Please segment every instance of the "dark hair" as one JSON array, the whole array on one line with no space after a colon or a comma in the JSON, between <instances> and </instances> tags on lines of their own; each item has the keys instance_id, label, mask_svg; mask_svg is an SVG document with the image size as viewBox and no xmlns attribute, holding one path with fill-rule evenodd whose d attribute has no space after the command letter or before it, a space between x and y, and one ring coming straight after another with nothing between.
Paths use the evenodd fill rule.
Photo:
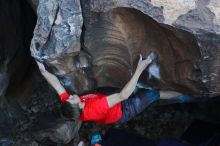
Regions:
<instances>
[{"instance_id":1,"label":"dark hair","mask_svg":"<svg viewBox=\"0 0 220 146\"><path fill-rule=\"evenodd\" d=\"M68 101L64 101L66 102L62 103L61 110L62 116L63 114L64 118L66 118L70 120L75 120L79 119L80 114L81 110L78 104L73 104Z\"/></svg>"}]
</instances>

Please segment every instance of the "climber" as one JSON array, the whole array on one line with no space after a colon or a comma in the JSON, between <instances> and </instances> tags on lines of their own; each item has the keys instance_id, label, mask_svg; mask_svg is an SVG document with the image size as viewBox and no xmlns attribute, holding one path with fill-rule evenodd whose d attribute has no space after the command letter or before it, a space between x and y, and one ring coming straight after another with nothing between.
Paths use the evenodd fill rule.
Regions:
<instances>
[{"instance_id":1,"label":"climber","mask_svg":"<svg viewBox=\"0 0 220 146\"><path fill-rule=\"evenodd\" d=\"M79 96L75 94L73 95L69 95L61 84L56 76L52 74L47 71L42 63L38 62L37 63L42 74L54 89L56 90L60 97L62 104L61 110L62 114L65 118L70 119L85 121L91 121L102 124L109 124L117 122L122 123L127 121L134 117L141 112L149 105L153 102L161 98L168 99L182 94L174 91L167 92L163 92L152 89L143 89L139 91L133 95L132 94L135 89L136 85L141 74L145 69L153 60L149 57L143 61L141 55L138 63L136 70L134 74L130 80L121 91L120 93L115 93L107 96L102 94L90 94Z\"/></svg>"}]
</instances>

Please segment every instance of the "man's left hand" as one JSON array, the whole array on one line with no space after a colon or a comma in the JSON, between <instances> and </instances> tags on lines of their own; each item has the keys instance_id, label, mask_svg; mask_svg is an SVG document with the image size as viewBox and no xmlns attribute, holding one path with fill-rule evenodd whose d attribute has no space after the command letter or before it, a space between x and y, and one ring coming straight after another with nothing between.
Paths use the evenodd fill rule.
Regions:
<instances>
[{"instance_id":1,"label":"man's left hand","mask_svg":"<svg viewBox=\"0 0 220 146\"><path fill-rule=\"evenodd\" d=\"M148 58L144 60L142 60L142 55L140 55L140 57L137 67L137 69L141 71L141 72L153 61L149 58Z\"/></svg>"}]
</instances>

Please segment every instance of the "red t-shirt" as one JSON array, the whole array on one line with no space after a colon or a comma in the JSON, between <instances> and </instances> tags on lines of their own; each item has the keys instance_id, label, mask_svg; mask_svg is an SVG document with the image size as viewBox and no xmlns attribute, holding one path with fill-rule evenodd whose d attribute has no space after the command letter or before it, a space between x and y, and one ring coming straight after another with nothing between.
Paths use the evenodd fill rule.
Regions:
<instances>
[{"instance_id":1,"label":"red t-shirt","mask_svg":"<svg viewBox=\"0 0 220 146\"><path fill-rule=\"evenodd\" d=\"M93 121L100 124L110 124L115 122L119 120L121 117L122 116L121 103L116 104L116 105L111 108L109 108L107 101L106 95L100 94L89 94L81 96L80 97L81 101L86 103L85 104L83 111L81 112L80 119L82 121Z\"/></svg>"}]
</instances>

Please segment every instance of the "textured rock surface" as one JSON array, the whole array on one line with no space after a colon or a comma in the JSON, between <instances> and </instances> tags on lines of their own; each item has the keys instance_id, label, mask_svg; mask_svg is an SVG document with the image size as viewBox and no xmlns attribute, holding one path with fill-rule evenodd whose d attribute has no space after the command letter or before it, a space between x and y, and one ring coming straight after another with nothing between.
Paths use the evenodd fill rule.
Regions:
<instances>
[{"instance_id":1,"label":"textured rock surface","mask_svg":"<svg viewBox=\"0 0 220 146\"><path fill-rule=\"evenodd\" d=\"M0 17L1 21L0 26L0 111L1 109L0 118L0 145L29 146L38 146L35 140L31 137L35 131L31 131L30 128L33 127L40 129L39 125L33 123L37 122L40 119L47 119L39 115L47 113L51 113L54 115L53 111L57 112L60 104L56 95L47 85L46 81L42 82L42 77L40 78L40 73L36 74L32 74L34 61L31 57L30 52L30 44L36 20L36 16L34 12L28 4L28 3L22 0L9 0L5 1L0 1ZM58 117L53 122L58 126L53 127L53 135L51 133L50 141L57 143L66 143L72 140L77 132L77 126L73 126L73 122L55 123L60 117ZM40 131L42 133L41 138L46 135L46 132ZM49 116L47 117L50 121L53 118ZM42 141L40 145L46 145ZM30 93L34 91L34 95ZM51 131L47 129L47 133ZM68 129L70 133L66 133ZM38 89L35 88L40 85ZM38 79L35 79L37 75ZM36 89L38 93L36 95ZM57 129L57 133L54 133ZM61 137L62 133L64 137Z\"/></svg>"},{"instance_id":2,"label":"textured rock surface","mask_svg":"<svg viewBox=\"0 0 220 146\"><path fill-rule=\"evenodd\" d=\"M77 54L80 49L80 39L82 22L82 17L80 3L79 1L68 0L66 1L58 1L44 0L39 2L37 13L38 15L38 19L35 30L34 32L35 36L32 40L31 49L32 47L32 56L33 56L40 60L45 59L51 62L60 57L67 58L73 54Z\"/></svg>"},{"instance_id":3,"label":"textured rock surface","mask_svg":"<svg viewBox=\"0 0 220 146\"><path fill-rule=\"evenodd\" d=\"M91 89L89 88L91 87L87 85L89 81L88 77L80 73L82 70L78 69L77 63L81 60L83 60L78 58L84 58L83 56L81 57L74 58L74 56L78 55L80 50L81 45L80 43L81 29L83 22L80 1L78 0L66 0L64 1L60 0L56 1L52 0L43 0L39 2L37 11L38 19L36 27L34 33L34 38L32 39L31 48L32 56L41 61L43 60L47 65L51 67L52 72L59 76L65 85L67 87L73 89L73 91L80 93L80 92ZM80 82L86 86L76 87Z\"/></svg>"},{"instance_id":4,"label":"textured rock surface","mask_svg":"<svg viewBox=\"0 0 220 146\"><path fill-rule=\"evenodd\" d=\"M214 96L219 95L220 83L219 70L220 59L219 55L220 47L219 25L220 19L219 0L184 0L178 1L172 0L168 1L156 0L84 0L40 0L37 13L38 20L31 46L32 55L37 59L44 62L48 69L57 75L68 90L79 93L84 93L98 87L108 86L121 88L130 78L136 66L137 56L140 52L144 56L153 49L158 55L157 63L160 68L160 81L151 78L146 72L141 78L141 83L147 83L155 87L181 91L189 94ZM30 55L28 50L35 20L34 14L25 2L21 0L0 1L0 17L2 21L0 25L0 96L5 94L17 104L13 106L0 105L0 144L21 146L49 145L45 139L53 143L66 143L75 137L71 121L64 123L58 116L52 122L43 122L48 124L44 130L39 123L39 119L49 119L58 114L60 103L55 93L40 76L39 71L36 76L31 74L28 79L28 83L20 84L27 71L31 61ZM212 103L207 102L185 105L170 106L167 110L157 107L150 109L130 123L123 125L127 129L131 128L141 134L153 138L157 138L164 134L177 136L195 117L202 119L219 122L219 103L212 99ZM81 135L85 136L95 131L91 124L86 123L82 129ZM35 10L39 0L27 0ZM68 128L69 135L63 133ZM39 129L31 132L30 128ZM44 113L50 114L45 118ZM29 90L34 90L31 95Z\"/></svg>"},{"instance_id":5,"label":"textured rock surface","mask_svg":"<svg viewBox=\"0 0 220 146\"><path fill-rule=\"evenodd\" d=\"M92 21L100 18L91 18L90 12L106 12L114 8L121 7L125 7L134 8L140 11L149 16L158 22L162 24L167 24L173 27L168 28L174 32L166 31L166 37L162 39L165 41L167 36L170 44L169 48L173 47L175 55L162 53L159 59L163 56L164 57L172 57L176 56L176 58L166 64L165 61L159 62L163 65L164 63L168 67L172 77L168 76L163 72L164 68L161 66L161 75L165 77L168 81L165 81L165 86L172 89L180 90L186 87L190 87L196 94L200 93L204 95L213 96L219 95L219 85L220 81L218 76L219 72L219 65L220 61L217 55L220 49L220 38L219 40L220 23L219 19L220 13L220 2L215 0L211 1L203 0L176 1L166 2L167 1L154 0L150 1L146 0L134 0L128 1L124 0L108 1L98 1L100 0L88 1L84 0L83 4L88 5L83 7L84 12L85 24L92 23L94 22ZM199 58L193 58L198 62L197 67L193 66L196 64L188 62L187 54L193 55L184 49L180 48L180 46L187 48L190 46L197 51ZM189 38L190 36L184 34L178 33L178 29L182 29L187 31L196 37L193 39L189 39L194 41L194 43L198 45L198 47L184 38L185 37ZM186 51L182 61L176 59L181 49ZM189 82L197 82L197 85L193 86L189 85ZM156 43L160 43L161 47L165 45L158 39ZM206 89L199 87L198 83L199 84L204 85ZM194 87L202 89L198 92L192 88L196 88ZM178 84L169 84L170 81L175 83L175 78ZM176 65L176 69L172 67L172 62ZM133 21L139 21L131 19L129 23L133 23ZM91 21L89 22L86 21L87 17ZM176 70L174 74L172 74L172 70ZM198 78L200 78L199 80L203 82L198 82ZM196 74L194 71L198 69ZM184 89L184 93L188 92ZM158 38L158 35L154 37ZM149 39L146 36L145 39ZM168 49L166 53L169 53ZM197 72L200 70L200 73ZM180 45L176 45L179 43Z\"/></svg>"},{"instance_id":6,"label":"textured rock surface","mask_svg":"<svg viewBox=\"0 0 220 146\"><path fill-rule=\"evenodd\" d=\"M38 10L38 25L36 26L35 33L31 46L32 54L35 58L44 61L51 71L59 77L66 88L73 92L83 93L98 87L108 86L121 88L128 80L131 76L135 68L138 52L144 55L151 50L156 51L159 55L159 62L161 77L160 81L151 81L149 77L145 75L141 77L144 84L147 81L152 85L159 88L175 90L196 95L213 96L219 95L220 81L218 75L220 69L218 65L220 61L216 54L219 52L220 44L219 36L220 32L220 15L219 10L220 6L220 2L216 0L198 0L178 1L144 0L91 0L73 1L69 0L64 3L60 1L44 0L39 3ZM66 5L70 6L74 3L77 4L65 13L58 13L67 7ZM73 24L72 31L65 31L66 24L70 25ZM76 17L70 24L68 19L70 15ZM119 8L121 7L133 8L134 9ZM84 27L82 28L82 22L84 22ZM80 32L83 28L83 33Z\"/></svg>"},{"instance_id":7,"label":"textured rock surface","mask_svg":"<svg viewBox=\"0 0 220 146\"><path fill-rule=\"evenodd\" d=\"M33 133L34 138L39 142L52 141L50 142L61 144L66 144L70 142L73 138L76 138L78 142L79 140L77 136L81 124L79 122L78 124L72 121L68 121L58 118L52 120L51 116L49 119L45 117L44 117L42 121L39 124L38 130L36 130ZM46 119L48 120L45 120Z\"/></svg>"},{"instance_id":8,"label":"textured rock surface","mask_svg":"<svg viewBox=\"0 0 220 146\"><path fill-rule=\"evenodd\" d=\"M184 0L178 1L172 0L170 1L154 0L111 0L94 0L88 2L92 11L101 12L105 12L113 8L118 7L125 7L134 8L141 11L145 14L148 15L157 21L157 22L175 26L176 25L183 27L188 30L192 31L201 30L205 30L209 32L214 32L220 35L220 2L217 0Z\"/></svg>"},{"instance_id":9,"label":"textured rock surface","mask_svg":"<svg viewBox=\"0 0 220 146\"><path fill-rule=\"evenodd\" d=\"M150 18L135 9L121 8L117 8L104 13L93 13L90 17L91 22L85 25L86 29L85 34L85 50L92 55L93 60L92 63L95 74L95 78L99 87L103 86L122 87L131 77L136 67L136 63L139 54L143 54L144 58L151 51L158 53L158 60L157 62L160 66L160 80L151 79L146 72L144 73L140 81L145 84L164 89L175 89L190 94L196 93L197 95L206 90L205 87L199 85L202 83L200 78L201 74L198 65L198 61L200 57L199 47L197 47L195 39L191 34L180 30L165 26L161 26Z\"/></svg>"},{"instance_id":10,"label":"textured rock surface","mask_svg":"<svg viewBox=\"0 0 220 146\"><path fill-rule=\"evenodd\" d=\"M35 65L35 70L32 70L23 82L27 82L19 86L19 92L15 92L13 96L18 102L8 105L9 104L0 107L1 112L0 115L0 146L9 143L13 146L43 146L54 145L65 146L64 142L66 143L73 139L75 139L69 144L74 146L73 142L78 142L77 135L77 128L79 128L80 124L78 125L70 121L66 121L61 118L59 114L60 104L56 93L49 85L46 81L40 74L40 73Z\"/></svg>"}]
</instances>

